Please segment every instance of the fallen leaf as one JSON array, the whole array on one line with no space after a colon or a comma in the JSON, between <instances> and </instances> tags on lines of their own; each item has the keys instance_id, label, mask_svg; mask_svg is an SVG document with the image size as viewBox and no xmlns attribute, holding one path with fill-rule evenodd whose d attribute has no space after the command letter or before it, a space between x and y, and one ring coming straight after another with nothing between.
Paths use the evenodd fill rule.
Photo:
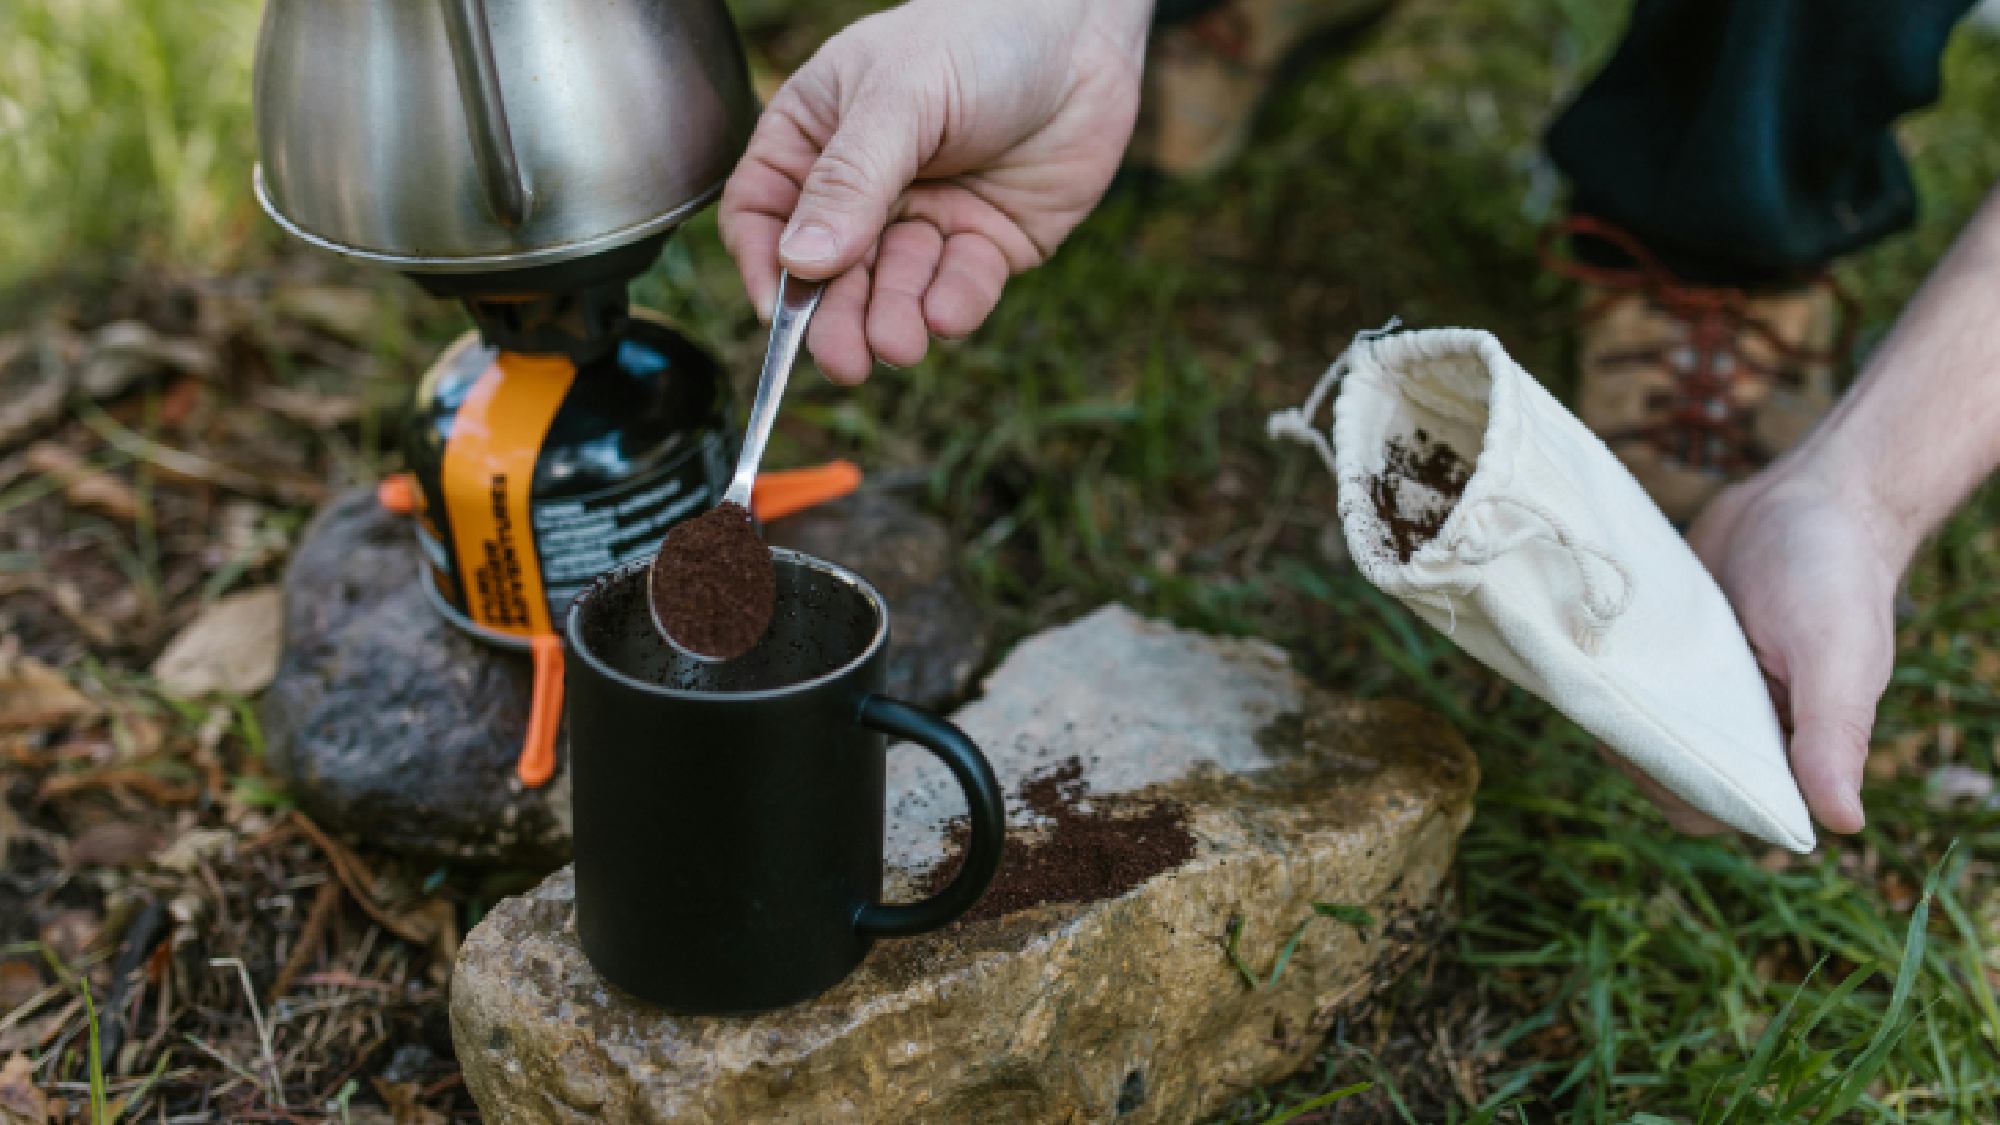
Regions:
<instances>
[{"instance_id":1,"label":"fallen leaf","mask_svg":"<svg viewBox=\"0 0 2000 1125\"><path fill-rule=\"evenodd\" d=\"M79 372L78 386L94 400L114 397L149 375L165 371L209 375L218 367L215 350L197 339L164 336L142 321L117 321L96 331L90 339L91 349Z\"/></svg>"},{"instance_id":2,"label":"fallen leaf","mask_svg":"<svg viewBox=\"0 0 2000 1125\"><path fill-rule=\"evenodd\" d=\"M228 829L195 828L183 833L154 856L154 863L159 868L185 875L192 875L204 861L210 861L224 854L235 841L238 834Z\"/></svg>"},{"instance_id":3,"label":"fallen leaf","mask_svg":"<svg viewBox=\"0 0 2000 1125\"><path fill-rule=\"evenodd\" d=\"M42 430L56 421L73 384L73 373L69 367L46 353L39 341L20 335L0 336L0 448L5 448Z\"/></svg>"},{"instance_id":4,"label":"fallen leaf","mask_svg":"<svg viewBox=\"0 0 2000 1125\"><path fill-rule=\"evenodd\" d=\"M199 408L208 402L208 384L198 377L184 376L168 385L158 399L156 408L158 421L163 425L176 429L183 429Z\"/></svg>"},{"instance_id":5,"label":"fallen leaf","mask_svg":"<svg viewBox=\"0 0 2000 1125\"><path fill-rule=\"evenodd\" d=\"M232 500L223 504L216 517L215 532L208 555L212 569L228 567L243 571L256 570L280 559L290 546L290 536L271 520L271 509L254 501Z\"/></svg>"},{"instance_id":6,"label":"fallen leaf","mask_svg":"<svg viewBox=\"0 0 2000 1125\"><path fill-rule=\"evenodd\" d=\"M1975 679L1988 686L2000 687L2000 649L1990 648L1981 648L1974 656L1972 673Z\"/></svg>"},{"instance_id":7,"label":"fallen leaf","mask_svg":"<svg viewBox=\"0 0 2000 1125\"><path fill-rule=\"evenodd\" d=\"M167 720L160 715L143 713L131 708L118 708L113 711L113 721L110 734L120 757L129 761L150 758L164 747L168 734Z\"/></svg>"},{"instance_id":8,"label":"fallen leaf","mask_svg":"<svg viewBox=\"0 0 2000 1125\"><path fill-rule=\"evenodd\" d=\"M351 343L364 344L376 336L382 323L375 292L364 288L318 285L308 285L282 289L272 297L272 306L282 316L305 323L327 334Z\"/></svg>"},{"instance_id":9,"label":"fallen leaf","mask_svg":"<svg viewBox=\"0 0 2000 1125\"><path fill-rule=\"evenodd\" d=\"M81 590L68 578L52 576L42 584L43 592L62 616L94 645L108 646L115 642L116 635L107 620L86 603ZM128 588L120 594L131 593Z\"/></svg>"},{"instance_id":10,"label":"fallen leaf","mask_svg":"<svg viewBox=\"0 0 2000 1125\"><path fill-rule=\"evenodd\" d=\"M102 920L94 911L78 908L66 908L58 911L42 925L38 936L41 942L65 965L74 962L97 943L102 933Z\"/></svg>"},{"instance_id":11,"label":"fallen leaf","mask_svg":"<svg viewBox=\"0 0 2000 1125\"><path fill-rule=\"evenodd\" d=\"M68 447L53 441L38 441L28 447L24 455L29 469L56 480L65 500L74 507L96 511L128 522L137 519L138 499L129 485L102 467L94 465Z\"/></svg>"},{"instance_id":12,"label":"fallen leaf","mask_svg":"<svg viewBox=\"0 0 2000 1125\"><path fill-rule=\"evenodd\" d=\"M263 386L256 391L253 400L260 406L282 417L316 430L333 429L359 419L363 403L358 396L325 394L305 388L278 386Z\"/></svg>"},{"instance_id":13,"label":"fallen leaf","mask_svg":"<svg viewBox=\"0 0 2000 1125\"><path fill-rule=\"evenodd\" d=\"M1986 772L1958 765L1944 765L1932 771L1926 780L1925 802L1931 809L1942 811L1961 804L1975 804L1987 802L1993 797L1996 786L1995 778Z\"/></svg>"},{"instance_id":14,"label":"fallen leaf","mask_svg":"<svg viewBox=\"0 0 2000 1125\"><path fill-rule=\"evenodd\" d=\"M0 1066L0 1125L42 1125L49 1120L48 1104L45 1096L33 1081L33 1063L26 1054L16 1053Z\"/></svg>"},{"instance_id":15,"label":"fallen leaf","mask_svg":"<svg viewBox=\"0 0 2000 1125\"><path fill-rule=\"evenodd\" d=\"M1879 783L1890 781L1914 769L1923 753L1931 744L1931 733L1927 731L1915 731L1902 734L1872 748L1864 767L1868 780Z\"/></svg>"},{"instance_id":16,"label":"fallen leaf","mask_svg":"<svg viewBox=\"0 0 2000 1125\"><path fill-rule=\"evenodd\" d=\"M447 1119L442 1113L420 1104L421 1087L415 1082L392 1082L378 1077L371 1080L372 1085L390 1111L395 1125L446 1125Z\"/></svg>"},{"instance_id":17,"label":"fallen leaf","mask_svg":"<svg viewBox=\"0 0 2000 1125\"><path fill-rule=\"evenodd\" d=\"M176 781L142 766L114 766L51 775L36 791L37 801L49 801L94 788L136 793L156 805L167 806L195 803L203 792L197 781Z\"/></svg>"},{"instance_id":18,"label":"fallen leaf","mask_svg":"<svg viewBox=\"0 0 2000 1125\"><path fill-rule=\"evenodd\" d=\"M40 970L36 963L23 957L15 957L0 962L0 1017L9 1014L42 994L45 986Z\"/></svg>"},{"instance_id":19,"label":"fallen leaf","mask_svg":"<svg viewBox=\"0 0 2000 1125\"><path fill-rule=\"evenodd\" d=\"M46 728L99 714L98 706L53 669L20 651L18 638L8 636L0 639L0 730Z\"/></svg>"},{"instance_id":20,"label":"fallen leaf","mask_svg":"<svg viewBox=\"0 0 2000 1125\"><path fill-rule=\"evenodd\" d=\"M78 997L65 1006L19 1022L0 1032L0 1054L9 1054L16 1051L39 1052L55 1039L72 1018L82 1013L82 1001Z\"/></svg>"},{"instance_id":21,"label":"fallen leaf","mask_svg":"<svg viewBox=\"0 0 2000 1125\"><path fill-rule=\"evenodd\" d=\"M1796 864L1796 856L1784 848L1769 848L1764 850L1756 862L1759 867L1767 872L1782 873L1791 870Z\"/></svg>"},{"instance_id":22,"label":"fallen leaf","mask_svg":"<svg viewBox=\"0 0 2000 1125\"><path fill-rule=\"evenodd\" d=\"M172 640L152 667L152 674L167 694L184 699L220 692L249 695L262 690L275 675L280 655L282 604L280 589L272 585L230 595L210 605Z\"/></svg>"},{"instance_id":23,"label":"fallen leaf","mask_svg":"<svg viewBox=\"0 0 2000 1125\"><path fill-rule=\"evenodd\" d=\"M127 867L143 863L158 850L159 842L157 834L147 826L128 821L106 821L86 828L72 839L69 851L70 863L76 867Z\"/></svg>"}]
</instances>

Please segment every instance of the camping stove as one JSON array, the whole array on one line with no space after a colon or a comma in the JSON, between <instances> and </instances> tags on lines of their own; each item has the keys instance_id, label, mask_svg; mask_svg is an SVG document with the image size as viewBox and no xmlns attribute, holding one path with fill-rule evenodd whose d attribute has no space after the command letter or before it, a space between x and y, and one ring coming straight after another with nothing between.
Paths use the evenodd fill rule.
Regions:
<instances>
[{"instance_id":1,"label":"camping stove","mask_svg":"<svg viewBox=\"0 0 2000 1125\"><path fill-rule=\"evenodd\" d=\"M653 552L667 527L710 506L726 486L737 450L718 362L656 313L629 307L627 285L653 262L672 230L715 197L745 142L756 109L734 28L717 0L269 0L260 33L255 72L259 200L277 225L312 245L402 271L433 295L460 300L477 326L446 349L420 382L405 442L411 472L382 482L382 503L412 517L432 604L457 627L489 644L533 653L535 689L518 775L531 788L553 776L562 679L561 619L572 596L598 574ZM760 487L759 514L766 517L853 489L855 473L846 465Z\"/></svg>"}]
</instances>

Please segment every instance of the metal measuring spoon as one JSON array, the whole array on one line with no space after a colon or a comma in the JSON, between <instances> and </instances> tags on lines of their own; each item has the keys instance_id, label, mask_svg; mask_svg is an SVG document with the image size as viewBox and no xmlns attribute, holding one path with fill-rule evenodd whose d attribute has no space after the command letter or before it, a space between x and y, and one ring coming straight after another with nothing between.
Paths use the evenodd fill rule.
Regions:
<instances>
[{"instance_id":1,"label":"metal measuring spoon","mask_svg":"<svg viewBox=\"0 0 2000 1125\"><path fill-rule=\"evenodd\" d=\"M751 506L756 475L771 434L780 403L811 318L823 294L825 282L792 279L787 272L782 274L766 353L745 437L732 480L718 505L734 504L748 512ZM713 662L734 658L741 652L715 654L696 651L683 644L668 626L657 599L663 578L670 577L659 573L667 544L663 540L663 550L652 562L647 579L648 609L657 632L673 649L694 660Z\"/></svg>"}]
</instances>

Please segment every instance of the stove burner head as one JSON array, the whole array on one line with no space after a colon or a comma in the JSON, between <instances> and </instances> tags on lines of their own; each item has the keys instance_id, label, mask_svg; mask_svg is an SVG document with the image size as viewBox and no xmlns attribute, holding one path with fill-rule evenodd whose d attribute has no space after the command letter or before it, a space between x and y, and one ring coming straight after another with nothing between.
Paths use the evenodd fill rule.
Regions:
<instances>
[{"instance_id":1,"label":"stove burner head","mask_svg":"<svg viewBox=\"0 0 2000 1125\"><path fill-rule=\"evenodd\" d=\"M445 274L417 273L408 275L431 295L461 300L488 344L510 352L565 355L580 364L593 363L614 348L629 324L628 286L657 256L668 234L662 233L630 245L553 265L524 269Z\"/></svg>"}]
</instances>

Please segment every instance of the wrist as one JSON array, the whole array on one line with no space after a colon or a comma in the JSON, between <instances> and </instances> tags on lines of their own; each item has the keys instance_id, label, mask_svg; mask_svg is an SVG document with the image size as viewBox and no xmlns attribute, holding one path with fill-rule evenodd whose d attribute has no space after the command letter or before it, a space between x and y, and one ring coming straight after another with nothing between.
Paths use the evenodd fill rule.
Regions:
<instances>
[{"instance_id":1,"label":"wrist","mask_svg":"<svg viewBox=\"0 0 2000 1125\"><path fill-rule=\"evenodd\" d=\"M1805 442L1773 467L1772 474L1813 481L1865 522L1889 562L1899 568L2000 461L2000 391L1992 373L2000 363L2000 331L1989 314L1992 287L2000 276L2000 191L1974 216L1948 255L1905 309L1891 333L1872 353L1853 386Z\"/></svg>"},{"instance_id":2,"label":"wrist","mask_svg":"<svg viewBox=\"0 0 2000 1125\"><path fill-rule=\"evenodd\" d=\"M1768 474L1778 486L1803 486L1826 498L1826 502L1847 508L1870 535L1883 562L1899 575L1906 569L1920 545L1950 510L1909 491L1915 474L1895 471L1893 456L1863 427L1836 413L1811 438L1771 468Z\"/></svg>"}]
</instances>

